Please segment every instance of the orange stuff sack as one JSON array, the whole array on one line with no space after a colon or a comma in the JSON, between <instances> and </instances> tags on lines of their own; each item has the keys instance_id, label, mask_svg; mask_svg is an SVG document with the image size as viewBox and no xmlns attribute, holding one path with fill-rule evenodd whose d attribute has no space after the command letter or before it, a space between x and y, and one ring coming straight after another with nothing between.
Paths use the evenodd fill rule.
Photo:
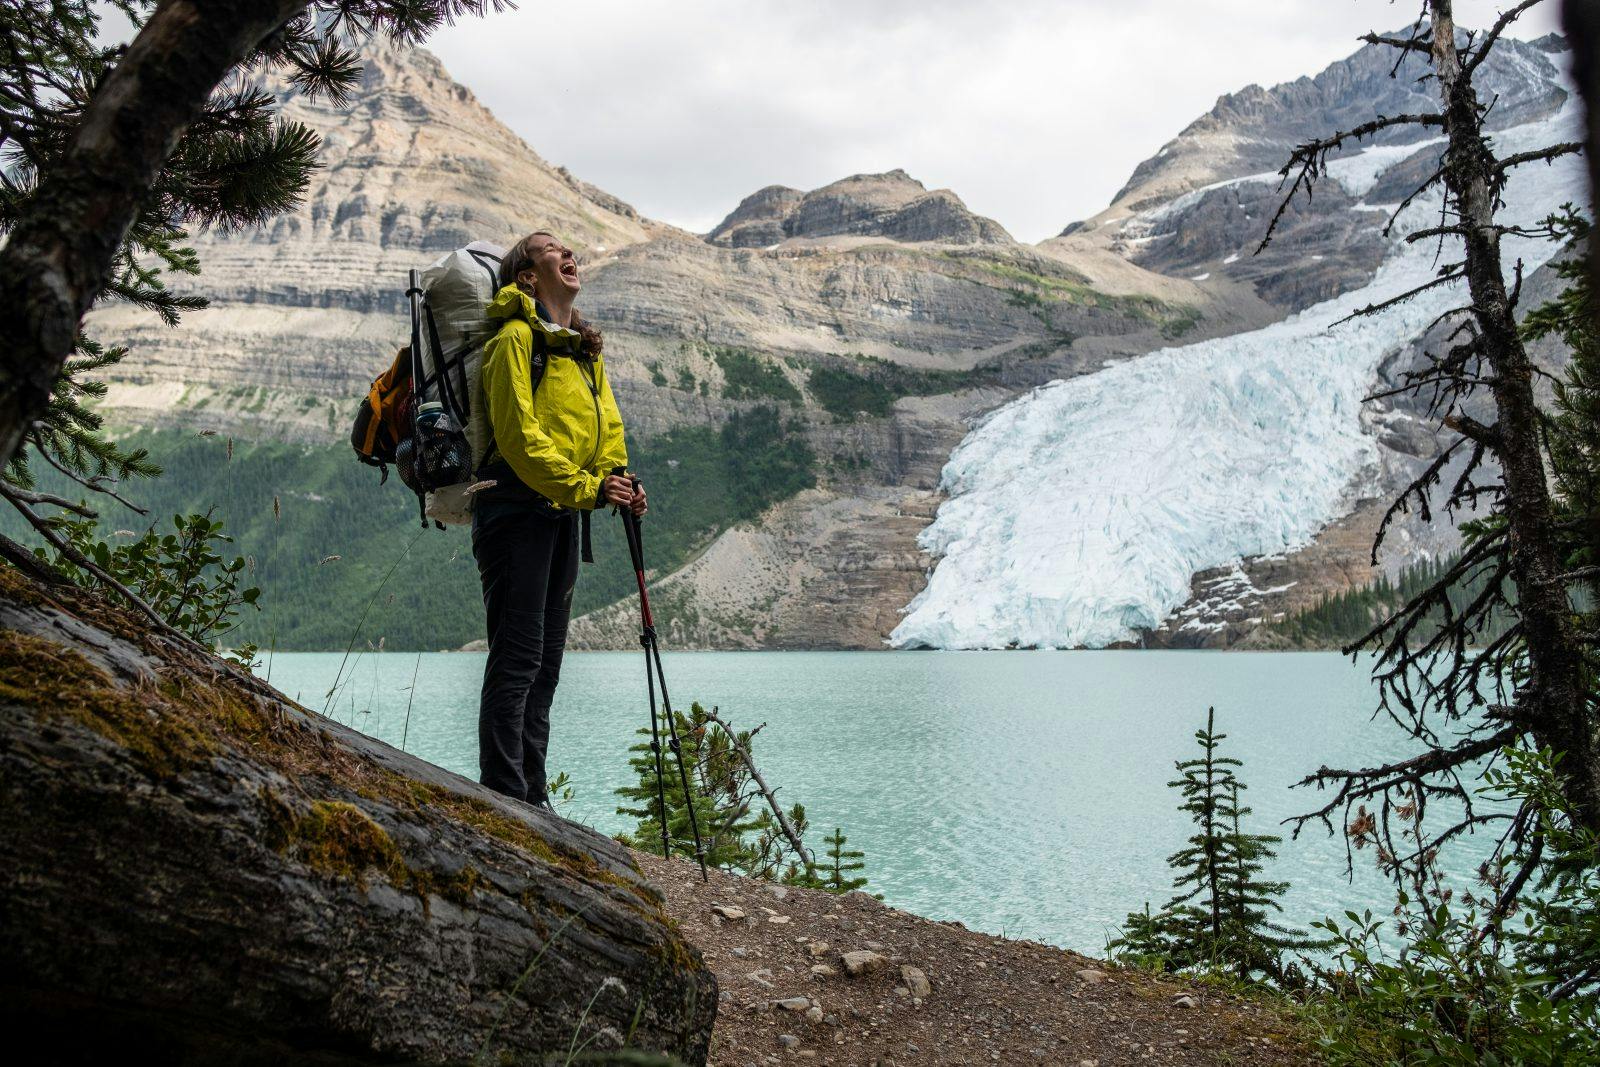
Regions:
<instances>
[{"instance_id":1,"label":"orange stuff sack","mask_svg":"<svg viewBox=\"0 0 1600 1067\"><path fill-rule=\"evenodd\" d=\"M374 379L368 392L361 400L352 429L351 442L358 457L362 462L382 468L386 479L387 465L396 461L396 450L401 442L410 437L410 411L412 396L412 362L410 346L403 346L390 367Z\"/></svg>"}]
</instances>

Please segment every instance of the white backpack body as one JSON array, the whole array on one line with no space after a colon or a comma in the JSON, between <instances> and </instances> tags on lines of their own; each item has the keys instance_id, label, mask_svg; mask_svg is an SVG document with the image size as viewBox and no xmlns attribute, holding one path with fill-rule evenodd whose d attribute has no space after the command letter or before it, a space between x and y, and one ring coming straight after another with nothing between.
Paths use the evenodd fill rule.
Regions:
<instances>
[{"instance_id":1,"label":"white backpack body","mask_svg":"<svg viewBox=\"0 0 1600 1067\"><path fill-rule=\"evenodd\" d=\"M484 344L494 335L496 325L485 311L498 290L498 266L506 250L489 242L475 242L446 254L416 276L419 293L410 293L413 317L413 350L417 359L416 402L438 401L463 433L470 449L472 470L478 469L492 442L492 432L482 394L481 371ZM435 521L452 525L471 522L470 472L467 480L427 491L424 514Z\"/></svg>"}]
</instances>

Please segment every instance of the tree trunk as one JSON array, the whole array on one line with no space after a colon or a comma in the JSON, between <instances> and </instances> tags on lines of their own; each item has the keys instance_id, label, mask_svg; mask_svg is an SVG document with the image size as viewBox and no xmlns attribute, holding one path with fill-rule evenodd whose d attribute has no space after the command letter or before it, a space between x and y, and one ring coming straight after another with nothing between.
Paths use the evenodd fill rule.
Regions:
<instances>
[{"instance_id":1,"label":"tree trunk","mask_svg":"<svg viewBox=\"0 0 1600 1067\"><path fill-rule=\"evenodd\" d=\"M1572 70L1585 107L1586 155L1591 183L1591 205L1600 205L1600 0L1566 0L1563 11L1564 27L1572 48ZM1591 313L1600 324L1600 240L1591 240L1588 247L1592 305Z\"/></svg>"},{"instance_id":2,"label":"tree trunk","mask_svg":"<svg viewBox=\"0 0 1600 1067\"><path fill-rule=\"evenodd\" d=\"M1563 753L1561 768L1572 812L1588 826L1600 829L1600 754L1587 712L1578 647L1558 556L1554 513L1540 441L1540 419L1533 388L1533 369L1521 340L1504 280L1491 181L1496 163L1484 145L1478 103L1470 78L1463 76L1450 0L1430 0L1433 62L1440 87L1448 141L1443 180L1455 201L1465 232L1467 280L1484 356L1492 370L1492 391L1498 415L1493 447L1502 468L1510 546L1510 570L1519 597L1519 612L1528 650L1529 676L1515 703L1516 723L1529 731L1537 743Z\"/></svg>"},{"instance_id":3,"label":"tree trunk","mask_svg":"<svg viewBox=\"0 0 1600 1067\"><path fill-rule=\"evenodd\" d=\"M305 710L259 681L208 656L166 645L110 603L68 587L46 585L0 563L0 1015L55 1062L122 1062L134 1048L153 1063L280 1065L284 1063L543 1064L575 1047L610 1057L670 1055L688 1064L704 1064L718 999L715 978L676 930L626 850L606 837L503 797Z\"/></svg>"},{"instance_id":4,"label":"tree trunk","mask_svg":"<svg viewBox=\"0 0 1600 1067\"><path fill-rule=\"evenodd\" d=\"M44 175L0 255L0 358L0 470L14 456L28 427L45 411L52 388L72 347L83 315L107 282L118 250L141 205L189 123L198 116L218 83L268 36L306 8L306 0L163 0L94 96L60 163Z\"/></svg>"}]
</instances>

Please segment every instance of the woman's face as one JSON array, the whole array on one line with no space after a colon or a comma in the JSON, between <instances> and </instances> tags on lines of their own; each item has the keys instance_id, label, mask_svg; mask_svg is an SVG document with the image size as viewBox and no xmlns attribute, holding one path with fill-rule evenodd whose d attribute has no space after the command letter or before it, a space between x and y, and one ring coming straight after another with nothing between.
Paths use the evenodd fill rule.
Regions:
<instances>
[{"instance_id":1,"label":"woman's face","mask_svg":"<svg viewBox=\"0 0 1600 1067\"><path fill-rule=\"evenodd\" d=\"M553 236L534 235L529 253L532 265L519 273L517 277L519 284L532 287L541 298L553 298L562 293L575 297L580 288L578 268L573 252Z\"/></svg>"}]
</instances>

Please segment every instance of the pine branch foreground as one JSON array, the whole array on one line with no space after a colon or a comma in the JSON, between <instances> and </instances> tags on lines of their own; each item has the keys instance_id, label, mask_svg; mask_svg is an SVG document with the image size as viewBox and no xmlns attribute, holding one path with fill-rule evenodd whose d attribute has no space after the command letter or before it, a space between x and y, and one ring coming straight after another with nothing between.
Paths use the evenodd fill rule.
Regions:
<instances>
[{"instance_id":1,"label":"pine branch foreground","mask_svg":"<svg viewBox=\"0 0 1600 1067\"><path fill-rule=\"evenodd\" d=\"M93 84L86 99L46 69L13 71L28 109L43 112L50 139L8 127L4 134L23 146L21 173L37 166L37 184L25 192L0 252L0 324L9 342L0 356L0 471L11 467L31 427L46 415L80 337L81 319L98 298L111 293L150 307L170 321L199 303L165 293L151 272L125 257L132 236L171 267L190 274L200 269L192 254L169 240L185 221L226 226L263 220L297 203L316 148L315 136L293 124L249 131L250 121L270 112L273 102L260 91L237 85L219 91L229 75L249 68L282 67L303 91L339 100L359 73L357 59L344 45L381 31L414 44L443 22L510 6L506 0L164 0L155 4L118 5L137 21L150 9L137 34L101 81L97 70L75 69L66 76ZM36 11L19 8L10 15L30 25L65 20L66 32L45 49L68 48L70 61L81 68L86 42L77 40L95 20L93 6L76 0L53 0ZM172 167L210 177L185 188L226 190L221 198L175 195L162 184ZM44 106L33 78L74 106ZM229 130L250 135L234 143L204 137ZM155 206L157 231L141 232ZM65 144L59 151L43 148L53 137ZM204 135L191 144L184 139L188 131Z\"/></svg>"},{"instance_id":2,"label":"pine branch foreground","mask_svg":"<svg viewBox=\"0 0 1600 1067\"><path fill-rule=\"evenodd\" d=\"M281 30L307 7L307 0L169 0L158 7L94 97L57 171L43 175L28 207L0 255L0 329L9 340L0 355L0 467L6 466L19 447L26 429L45 411L57 379L73 347L82 317L107 284L117 252L142 203L189 124L195 120L227 73L251 55L268 35Z\"/></svg>"}]
</instances>

